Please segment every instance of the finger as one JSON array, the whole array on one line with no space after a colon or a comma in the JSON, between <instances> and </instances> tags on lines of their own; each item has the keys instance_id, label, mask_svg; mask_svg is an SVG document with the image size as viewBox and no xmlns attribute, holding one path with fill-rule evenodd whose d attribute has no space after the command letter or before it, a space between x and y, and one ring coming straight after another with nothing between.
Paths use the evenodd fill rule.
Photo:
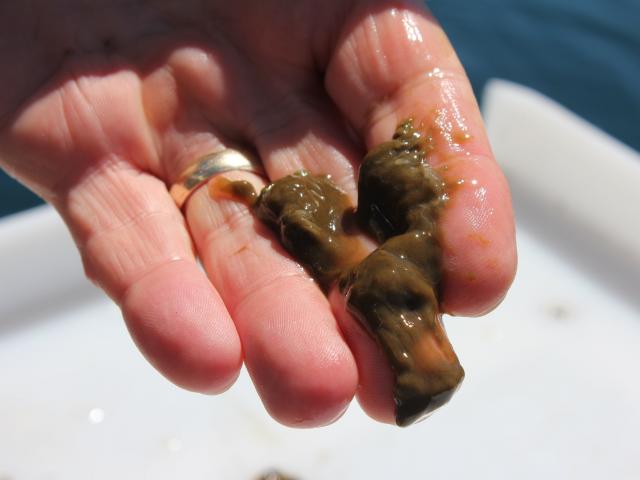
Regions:
<instances>
[{"instance_id":1,"label":"finger","mask_svg":"<svg viewBox=\"0 0 640 480\"><path fill-rule=\"evenodd\" d=\"M334 181L341 171L345 179L340 185L354 200L357 195L354 174L360 156L358 149L348 137L337 116L328 114L329 109L319 108L313 112L306 105L298 108L282 108L274 109L274 116L289 114L290 120L286 128L267 130L273 137L256 136L256 143L271 173L277 178L302 168L317 173L331 173ZM362 408L373 418L384 423L395 423L393 393L393 376L381 351L351 314L347 312L343 295L336 289L332 289L330 297L330 303L334 315L356 361L358 372L358 387L357 396ZM374 248L371 241L360 235L360 241L365 251ZM256 130L260 131L262 122L268 123L270 116L256 117ZM347 148L335 149L332 145L343 145ZM341 157L336 162L336 155ZM294 106L301 105L296 102Z\"/></svg>"},{"instance_id":2,"label":"finger","mask_svg":"<svg viewBox=\"0 0 640 480\"><path fill-rule=\"evenodd\" d=\"M247 206L237 201L221 198L212 199L206 187L194 192L187 204L187 219L196 245L208 274L224 300L234 320L242 341L247 368L266 408L273 417L284 424L301 427L317 426L332 422L343 413L355 392L357 381L356 366L350 351L342 338L324 295L303 269L281 249L275 236L255 219ZM254 175L242 172L231 172L223 175L232 180L239 179L251 181L256 188L261 188L265 181Z\"/></svg>"},{"instance_id":3,"label":"finger","mask_svg":"<svg viewBox=\"0 0 640 480\"><path fill-rule=\"evenodd\" d=\"M449 193L451 198L440 219L442 239L444 279L442 285L442 303L445 310L453 314L476 315L491 309L502 299L514 276L516 260L513 218L508 187L493 158L472 91L461 66L440 27L421 7L386 7L384 2L379 2L377 9L369 4L354 12L335 47L326 75L327 88L341 110L371 147L389 139L399 121L412 116L433 139L434 150L428 158L451 186Z\"/></svg>"},{"instance_id":4,"label":"finger","mask_svg":"<svg viewBox=\"0 0 640 480\"><path fill-rule=\"evenodd\" d=\"M329 423L341 415L355 393L357 374L353 358L339 331L328 304L322 293L300 266L284 253L275 237L255 220L246 206L228 199L211 199L203 186L192 195L184 208L192 236L209 277L220 293L232 316L242 340L246 366L266 408L273 417L284 424L299 426L311 426ZM180 142L180 132L170 135L171 140L164 150L177 153L166 159L170 179L201 156L223 149L223 143L242 144L251 143L246 127L254 111L271 100L264 90L270 91L270 80L228 53L232 46L213 43L206 46L187 46L174 51L169 61L180 95L190 101L214 127L193 136L191 142ZM259 189L263 184L260 178L248 175ZM184 155L184 145L190 145L189 155ZM220 140L202 141L207 136Z\"/></svg>"},{"instance_id":5,"label":"finger","mask_svg":"<svg viewBox=\"0 0 640 480\"><path fill-rule=\"evenodd\" d=\"M492 157L475 100L463 70L442 31L428 14L418 7L392 8L380 2L377 7L366 6L353 14L336 44L326 74L327 89L339 108L365 139L368 149L388 140L399 122L411 116L432 137L434 149L429 156L429 162L438 169L449 185L450 200L440 218L443 258L442 306L446 311L456 314L476 315L489 310L499 302L512 280L515 268L514 230L508 188ZM337 298L333 298L336 314L358 363L360 379L358 398L366 413L381 421L393 423L393 376L380 351Z\"/></svg>"},{"instance_id":6,"label":"finger","mask_svg":"<svg viewBox=\"0 0 640 480\"><path fill-rule=\"evenodd\" d=\"M316 174L329 174L334 182L350 197L355 206L357 199L355 172L361 157L360 147L350 138L338 112L334 111L326 100L317 95L313 104L297 96L289 96L272 108L259 113L249 125L251 136L264 161L265 166L271 177L277 179L302 168ZM373 419L387 423L394 423L394 404L391 393L393 389L393 377L382 353L368 335L346 310L343 295L334 289L331 296L332 311L356 361L358 372L358 401ZM365 251L374 248L370 240L361 235L359 239Z\"/></svg>"},{"instance_id":7,"label":"finger","mask_svg":"<svg viewBox=\"0 0 640 480\"><path fill-rule=\"evenodd\" d=\"M140 98L140 78L128 68L106 68L98 61L97 65L86 64L84 56L82 64L73 64L49 84L20 111L0 140L0 148L25 169L24 176L43 190L65 219L81 252L87 275L102 287L120 306L133 338L149 361L174 382L188 389L213 392L227 388L237 376L241 363L241 349L237 333L220 298L194 260L191 242L182 216L171 200L163 183L133 166L157 164L156 149L150 137L143 104ZM100 75L87 75L93 66Z\"/></svg>"},{"instance_id":8,"label":"finger","mask_svg":"<svg viewBox=\"0 0 640 480\"><path fill-rule=\"evenodd\" d=\"M146 357L158 370L175 383L187 389L212 393L226 389L236 379L241 363L241 349L237 332L221 299L195 261L189 236L182 217L160 181L153 177L128 168L117 165L103 167L82 180L60 199L57 207L70 227L81 252L87 275L103 288L121 307L128 328L135 342Z\"/></svg>"},{"instance_id":9,"label":"finger","mask_svg":"<svg viewBox=\"0 0 640 480\"><path fill-rule=\"evenodd\" d=\"M361 324L348 310L344 295L335 287L331 292L329 298L334 314L356 360L358 367L359 384L357 392L357 399L362 408L371 418L384 423L395 424L395 406L393 398L394 376L382 351L372 339Z\"/></svg>"}]
</instances>

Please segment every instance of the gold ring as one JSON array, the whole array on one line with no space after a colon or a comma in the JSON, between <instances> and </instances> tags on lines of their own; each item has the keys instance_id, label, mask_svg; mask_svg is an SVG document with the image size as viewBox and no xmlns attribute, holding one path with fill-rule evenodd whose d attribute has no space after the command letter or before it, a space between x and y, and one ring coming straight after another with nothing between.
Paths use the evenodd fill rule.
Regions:
<instances>
[{"instance_id":1,"label":"gold ring","mask_svg":"<svg viewBox=\"0 0 640 480\"><path fill-rule=\"evenodd\" d=\"M212 177L218 174L235 170L241 170L248 171L264 177L264 171L260 165L248 154L234 149L229 148L224 150L206 155L189 167L179 176L177 182L170 187L170 195L180 209L195 191Z\"/></svg>"}]
</instances>

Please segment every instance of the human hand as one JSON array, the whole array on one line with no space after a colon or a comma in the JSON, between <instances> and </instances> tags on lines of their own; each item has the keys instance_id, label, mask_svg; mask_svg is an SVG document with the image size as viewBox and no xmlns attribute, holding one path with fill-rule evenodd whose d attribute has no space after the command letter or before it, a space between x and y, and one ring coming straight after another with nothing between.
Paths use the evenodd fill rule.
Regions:
<instances>
[{"instance_id":1,"label":"human hand","mask_svg":"<svg viewBox=\"0 0 640 480\"><path fill-rule=\"evenodd\" d=\"M68 225L81 253L87 274L120 305L131 335L148 360L174 383L191 390L215 393L231 386L244 360L268 412L282 423L301 426L323 425L340 416L356 392L365 410L378 420L393 422L390 376L370 338L339 315L340 326L327 299L301 268L277 244L274 236L255 220L246 207L230 200L210 200L205 189L198 190L187 203L183 217L166 190L186 167L203 155L236 144L256 150L271 180L300 169L329 174L353 198L357 165L366 149L389 139L398 122L408 116L424 123L437 146L429 158L455 187L440 220L444 255L443 309L451 314L478 315L498 304L513 279L516 261L513 223L508 188L494 161L471 88L443 32L419 3L378 1L289 2L285 0L209 2L159 0L131 2L63 0L0 4L0 70L4 74L0 97L0 162L4 168L56 207ZM264 180L246 173L241 175L259 186ZM202 260L207 275L197 266L196 255Z\"/></svg>"}]
</instances>

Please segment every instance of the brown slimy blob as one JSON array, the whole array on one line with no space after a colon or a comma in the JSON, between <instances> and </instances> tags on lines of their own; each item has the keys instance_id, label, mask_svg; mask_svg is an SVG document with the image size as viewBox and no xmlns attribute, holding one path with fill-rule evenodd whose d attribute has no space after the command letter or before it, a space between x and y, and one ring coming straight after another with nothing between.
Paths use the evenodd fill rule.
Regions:
<instances>
[{"instance_id":1,"label":"brown slimy blob","mask_svg":"<svg viewBox=\"0 0 640 480\"><path fill-rule=\"evenodd\" d=\"M210 196L215 199L225 198L241 202L250 207L255 202L257 195L253 186L251 183L243 180L232 181L222 176L218 176L210 180L208 184L208 191Z\"/></svg>"},{"instance_id":2,"label":"brown slimy blob","mask_svg":"<svg viewBox=\"0 0 640 480\"><path fill-rule=\"evenodd\" d=\"M347 306L366 328L385 353L395 376L394 397L396 405L396 423L402 426L410 424L424 417L448 401L464 377L464 372L447 338L441 322L437 294L441 273L441 251L438 239L437 217L446 199L444 182L425 162L425 142L409 120L399 126L392 140L377 147L367 154L360 170L358 186L359 201L358 216L363 226L383 244L341 279L341 290L347 294Z\"/></svg>"},{"instance_id":3,"label":"brown slimy blob","mask_svg":"<svg viewBox=\"0 0 640 480\"><path fill-rule=\"evenodd\" d=\"M358 246L354 239L346 234L344 228L345 216L352 208L346 195L333 184L327 176L312 176L305 172L299 172L274 182L263 189L254 206L256 215L279 234L280 240L288 251L310 271L324 289L328 289L338 276L348 267L359 260Z\"/></svg>"},{"instance_id":4,"label":"brown slimy blob","mask_svg":"<svg viewBox=\"0 0 640 480\"><path fill-rule=\"evenodd\" d=\"M381 242L391 237L415 228L435 232L437 215L443 202L444 182L425 162L425 149L426 143L421 134L413 128L412 121L408 120L399 125L392 140L376 147L366 155L360 169L358 183L358 216L362 224Z\"/></svg>"},{"instance_id":5,"label":"brown slimy blob","mask_svg":"<svg viewBox=\"0 0 640 480\"><path fill-rule=\"evenodd\" d=\"M394 394L396 423L404 427L424 417L448 401L464 377L464 372L448 340L441 321L437 291L441 275L441 250L438 239L437 217L447 198L444 182L425 161L429 143L414 127L410 119L399 125L393 139L377 147L367 154L360 169L358 185L359 206L355 214L361 227L382 244L367 256L345 226L352 211L347 195L336 187L327 176L314 176L301 172L283 178L264 188L253 205L256 215L276 232L286 249L304 265L326 291L337 282L347 301L347 307L381 348L395 376ZM231 185L224 188L227 193L244 191ZM234 193L242 201L253 196Z\"/></svg>"},{"instance_id":6,"label":"brown slimy blob","mask_svg":"<svg viewBox=\"0 0 640 480\"><path fill-rule=\"evenodd\" d=\"M471 140L471 135L465 131L459 130L457 130L452 134L452 138L454 142L458 144L462 144Z\"/></svg>"}]
</instances>

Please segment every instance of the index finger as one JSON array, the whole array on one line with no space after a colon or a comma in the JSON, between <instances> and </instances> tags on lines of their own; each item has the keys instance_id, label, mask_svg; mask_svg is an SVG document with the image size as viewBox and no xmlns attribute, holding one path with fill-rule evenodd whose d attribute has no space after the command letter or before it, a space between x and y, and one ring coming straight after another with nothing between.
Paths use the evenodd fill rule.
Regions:
<instances>
[{"instance_id":1,"label":"index finger","mask_svg":"<svg viewBox=\"0 0 640 480\"><path fill-rule=\"evenodd\" d=\"M514 277L516 265L516 254L513 216L507 183L494 160L474 95L463 68L440 26L424 7L406 4L400 7L397 2L363 2L351 13L330 55L325 80L327 89L338 107L365 141L367 149L390 139L398 123L410 116L431 139L433 148L427 160L437 169L449 186L450 199L440 218L443 259L442 306L447 313L463 315L476 315L484 313L496 306L504 296Z\"/></svg>"}]
</instances>

